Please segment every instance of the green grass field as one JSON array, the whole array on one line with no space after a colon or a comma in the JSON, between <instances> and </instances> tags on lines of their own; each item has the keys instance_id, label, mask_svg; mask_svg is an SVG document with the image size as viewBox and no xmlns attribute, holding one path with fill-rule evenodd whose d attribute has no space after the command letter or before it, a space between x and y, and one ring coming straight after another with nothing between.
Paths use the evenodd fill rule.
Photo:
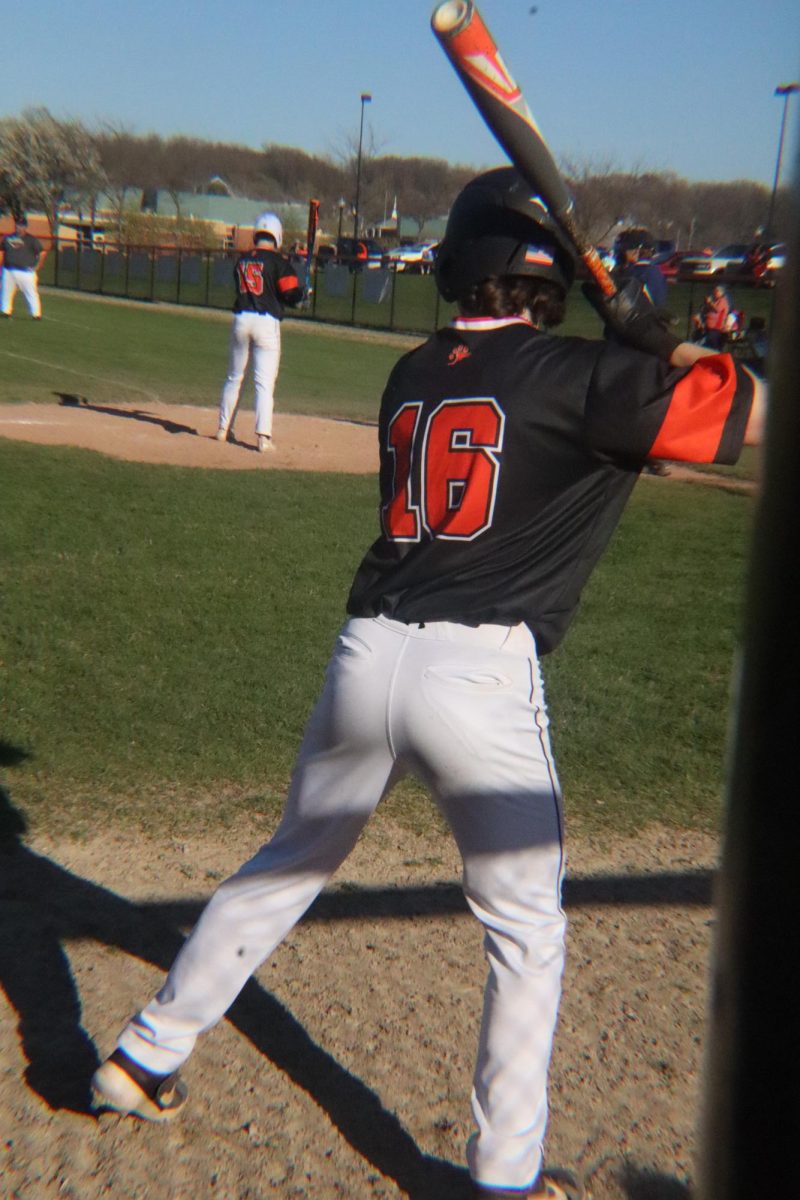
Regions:
<instances>
[{"instance_id":1,"label":"green grass field","mask_svg":"<svg viewBox=\"0 0 800 1200\"><path fill-rule=\"evenodd\" d=\"M25 401L53 402L60 393L78 393L97 403L160 401L214 406L217 402L226 364L229 315L225 312L146 303L119 303L49 289L44 296L45 322L31 322L18 296L14 322L0 327L0 402ZM373 420L388 370L416 336L381 337L375 332L365 340L360 331L305 320L289 320L284 326L282 363L276 393L277 404L285 411ZM600 334L600 321L577 289L572 289L563 333L594 338ZM701 297L686 284L669 289L670 307L680 322ZM430 277L411 276L401 282L423 299L433 315ZM772 294L751 289L746 299L750 313L768 316ZM358 343L356 370L354 366L354 338Z\"/></svg>"},{"instance_id":2,"label":"green grass field","mask_svg":"<svg viewBox=\"0 0 800 1200\"><path fill-rule=\"evenodd\" d=\"M3 518L0 528L0 673L0 762L11 797L25 809L34 828L78 834L102 820L164 831L176 822L221 825L243 810L277 810L305 720L317 694L353 570L376 531L376 489L373 479L296 472L221 472L123 463L81 450L46 448L0 440ZM631 831L655 819L678 825L712 827L718 818L725 730L752 505L749 495L644 478L638 486L618 533L587 591L579 618L564 646L545 663L554 736L570 817L579 828ZM225 359L227 323L202 316L47 295L41 326L23 317L0 327L0 401L50 400L59 389L105 400L160 398L214 404ZM279 407L371 419L383 379L399 347L302 330L286 336ZM406 788L392 801L410 822L436 822L418 789Z\"/></svg>"},{"instance_id":3,"label":"green grass field","mask_svg":"<svg viewBox=\"0 0 800 1200\"><path fill-rule=\"evenodd\" d=\"M15 318L0 327L0 402L56 402L60 393L80 394L95 403L121 402L140 405L155 402L216 406L226 369L230 316L188 309L77 298L49 291L43 298L44 321L32 322L18 303ZM406 342L358 341L358 369L354 371L354 334L294 326L284 329L282 362L275 402L284 411L374 420L384 380ZM246 382L242 403L252 403L252 383Z\"/></svg>"}]
</instances>

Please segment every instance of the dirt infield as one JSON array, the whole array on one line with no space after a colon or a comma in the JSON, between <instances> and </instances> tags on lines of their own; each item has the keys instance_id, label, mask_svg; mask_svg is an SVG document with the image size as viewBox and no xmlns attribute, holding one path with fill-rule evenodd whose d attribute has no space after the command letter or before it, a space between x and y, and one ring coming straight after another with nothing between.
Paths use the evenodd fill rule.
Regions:
<instances>
[{"instance_id":1,"label":"dirt infield","mask_svg":"<svg viewBox=\"0 0 800 1200\"><path fill-rule=\"evenodd\" d=\"M83 447L123 460L229 470L271 469L326 471L359 474L374 474L378 465L378 447L375 424L276 413L274 425L275 452L264 454L257 453L252 410L241 410L236 419L236 442L222 444L215 442L217 408L151 402L144 406L123 404L99 405L73 395L59 404L0 405L0 437L39 444ZM672 464L667 479L697 482L730 490L753 491L753 483Z\"/></svg>"},{"instance_id":2,"label":"dirt infield","mask_svg":"<svg viewBox=\"0 0 800 1200\"><path fill-rule=\"evenodd\" d=\"M0 951L0 1076L0 1195L18 1200L169 1200L278 1198L468 1200L462 1150L470 1129L469 1094L484 974L479 927L460 901L458 856L449 837L426 840L378 813L330 890L262 968L221 1025L202 1039L184 1073L190 1088L190 1104L177 1122L161 1127L89 1112L88 1077L129 1015L157 989L177 946L218 879L247 858L270 831L252 824L215 836L168 842L101 830L82 843L46 838L0 848L0 894L8 919ZM705 835L652 829L644 836L610 846L570 839L565 903L570 920L565 988L551 1079L550 1161L575 1164L591 1179L594 1200L688 1200L699 1101L715 842Z\"/></svg>"},{"instance_id":3,"label":"dirt infield","mask_svg":"<svg viewBox=\"0 0 800 1200\"><path fill-rule=\"evenodd\" d=\"M151 403L144 406L120 404L98 405L76 396L56 405L42 404L0 405L0 436L38 444L76 446L130 461L233 470L282 469L371 474L377 469L377 442L375 425L276 413L274 428L275 451L266 455L257 453L253 411L242 411L237 417L235 443L216 442L217 408Z\"/></svg>"}]
</instances>

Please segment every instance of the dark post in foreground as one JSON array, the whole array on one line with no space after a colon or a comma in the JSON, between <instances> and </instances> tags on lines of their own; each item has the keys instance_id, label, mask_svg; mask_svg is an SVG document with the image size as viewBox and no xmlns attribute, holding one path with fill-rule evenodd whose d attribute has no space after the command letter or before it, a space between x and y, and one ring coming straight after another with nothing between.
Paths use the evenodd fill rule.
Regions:
<instances>
[{"instance_id":1,"label":"dark post in foreground","mask_svg":"<svg viewBox=\"0 0 800 1200\"><path fill-rule=\"evenodd\" d=\"M799 174L795 179L789 256L781 284L770 354L770 392L762 486L751 550L742 664L729 752L729 774L722 868L717 896L718 920L711 983L711 1003L698 1200L750 1200L761 1194L777 1197L800 1196L797 1144L800 1137L800 884L800 785L799 754L800 638L797 626L800 583L800 234Z\"/></svg>"}]
</instances>

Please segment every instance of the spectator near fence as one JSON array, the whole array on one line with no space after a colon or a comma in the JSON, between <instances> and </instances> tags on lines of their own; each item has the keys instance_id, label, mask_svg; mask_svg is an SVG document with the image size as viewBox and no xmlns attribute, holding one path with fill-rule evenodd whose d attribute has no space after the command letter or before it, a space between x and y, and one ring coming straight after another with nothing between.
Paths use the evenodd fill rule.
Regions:
<instances>
[{"instance_id":1,"label":"spectator near fence","mask_svg":"<svg viewBox=\"0 0 800 1200\"><path fill-rule=\"evenodd\" d=\"M699 312L693 315L692 322L696 336L694 340L701 340L703 344L714 350L722 350L732 311L731 300L724 285L718 284L705 299Z\"/></svg>"}]
</instances>

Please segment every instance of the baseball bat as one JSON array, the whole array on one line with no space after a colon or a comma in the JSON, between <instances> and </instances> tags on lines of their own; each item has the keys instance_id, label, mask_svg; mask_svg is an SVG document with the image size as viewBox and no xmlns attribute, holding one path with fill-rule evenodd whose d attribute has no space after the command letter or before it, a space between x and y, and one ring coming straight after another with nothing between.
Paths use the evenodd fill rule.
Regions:
<instances>
[{"instance_id":1,"label":"baseball bat","mask_svg":"<svg viewBox=\"0 0 800 1200\"><path fill-rule=\"evenodd\" d=\"M434 9L431 20L432 29L476 107L494 136L515 166L541 199L603 293L608 298L618 290L597 252L577 222L573 201L552 154L518 86L512 77L491 34L472 0L445 0Z\"/></svg>"}]
</instances>

